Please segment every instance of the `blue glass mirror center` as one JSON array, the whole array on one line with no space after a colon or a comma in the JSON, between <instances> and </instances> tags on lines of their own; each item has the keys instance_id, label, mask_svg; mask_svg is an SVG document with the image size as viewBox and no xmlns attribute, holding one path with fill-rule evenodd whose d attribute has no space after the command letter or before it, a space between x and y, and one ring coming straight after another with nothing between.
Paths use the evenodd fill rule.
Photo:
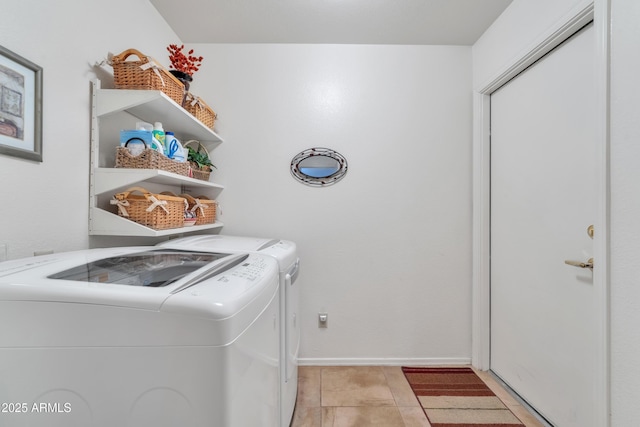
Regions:
<instances>
[{"instance_id":1,"label":"blue glass mirror center","mask_svg":"<svg viewBox=\"0 0 640 427\"><path fill-rule=\"evenodd\" d=\"M322 155L314 156L302 160L298 165L300 172L311 177L318 178L327 178L340 170L340 163L334 158Z\"/></svg>"}]
</instances>

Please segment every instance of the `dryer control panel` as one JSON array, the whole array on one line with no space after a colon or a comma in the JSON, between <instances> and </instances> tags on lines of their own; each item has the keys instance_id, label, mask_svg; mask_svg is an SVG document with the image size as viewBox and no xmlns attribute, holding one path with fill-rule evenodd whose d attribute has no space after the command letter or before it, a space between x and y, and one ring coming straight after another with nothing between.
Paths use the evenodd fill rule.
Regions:
<instances>
[{"instance_id":1,"label":"dryer control panel","mask_svg":"<svg viewBox=\"0 0 640 427\"><path fill-rule=\"evenodd\" d=\"M258 278L263 276L265 271L268 267L267 263L264 258L256 258L249 261L245 262L240 265L236 268L229 271L230 276L239 277L253 282Z\"/></svg>"}]
</instances>

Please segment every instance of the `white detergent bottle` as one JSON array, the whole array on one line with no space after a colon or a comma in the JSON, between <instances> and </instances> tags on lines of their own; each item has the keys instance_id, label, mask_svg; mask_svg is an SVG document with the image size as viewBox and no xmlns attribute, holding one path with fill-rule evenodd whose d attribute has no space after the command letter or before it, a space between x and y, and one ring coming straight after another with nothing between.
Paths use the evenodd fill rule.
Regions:
<instances>
[{"instance_id":1,"label":"white detergent bottle","mask_svg":"<svg viewBox=\"0 0 640 427\"><path fill-rule=\"evenodd\" d=\"M166 138L164 130L161 122L155 122L154 125L152 133L154 137L159 143L161 147L163 154L165 154L166 156L167 150L166 143L165 138Z\"/></svg>"},{"instance_id":2,"label":"white detergent bottle","mask_svg":"<svg viewBox=\"0 0 640 427\"><path fill-rule=\"evenodd\" d=\"M183 154L184 150L179 140L175 136L173 132L167 131L165 134L165 143L167 152L166 153L169 158L174 160L178 162L185 162L186 160Z\"/></svg>"}]
</instances>

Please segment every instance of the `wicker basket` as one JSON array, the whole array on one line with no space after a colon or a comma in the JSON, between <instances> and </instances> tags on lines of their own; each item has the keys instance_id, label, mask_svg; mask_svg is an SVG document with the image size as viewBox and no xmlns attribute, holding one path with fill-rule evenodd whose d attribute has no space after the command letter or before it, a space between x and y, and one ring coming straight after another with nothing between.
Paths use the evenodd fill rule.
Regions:
<instances>
[{"instance_id":1,"label":"wicker basket","mask_svg":"<svg viewBox=\"0 0 640 427\"><path fill-rule=\"evenodd\" d=\"M185 85L165 69L152 58L145 55L134 49L129 49L111 58L111 64L114 70L114 82L117 89L159 90L163 92L179 105L181 105L185 94ZM126 61L132 55L138 56L139 61Z\"/></svg>"},{"instance_id":2,"label":"wicker basket","mask_svg":"<svg viewBox=\"0 0 640 427\"><path fill-rule=\"evenodd\" d=\"M150 169L157 169L185 176L189 176L190 166L188 162L179 162L172 160L155 150L147 148L140 154L136 156L132 155L126 147L117 147L115 166L117 168Z\"/></svg>"},{"instance_id":3,"label":"wicker basket","mask_svg":"<svg viewBox=\"0 0 640 427\"><path fill-rule=\"evenodd\" d=\"M122 193L115 194L110 204L117 206L119 216L127 218L142 225L153 229L160 230L183 227L184 219L184 214L187 203L183 197L174 196L163 194L154 194L143 188L139 187L133 187Z\"/></svg>"},{"instance_id":4,"label":"wicker basket","mask_svg":"<svg viewBox=\"0 0 640 427\"><path fill-rule=\"evenodd\" d=\"M202 99L194 95L189 92L187 92L184 105L184 108L190 113L198 120L206 126L211 129L213 129L217 115Z\"/></svg>"},{"instance_id":5,"label":"wicker basket","mask_svg":"<svg viewBox=\"0 0 640 427\"><path fill-rule=\"evenodd\" d=\"M191 176L196 179L205 181L209 181L211 173L211 170L205 170L201 169L195 162L189 161L189 164L191 168ZM196 140L190 140L183 144L185 148L189 148L189 146L199 152L203 150L210 159L209 153L205 146ZM197 144L197 148L193 147L194 144Z\"/></svg>"},{"instance_id":6,"label":"wicker basket","mask_svg":"<svg viewBox=\"0 0 640 427\"><path fill-rule=\"evenodd\" d=\"M197 218L196 225L212 224L215 223L216 217L216 211L217 201L208 199L204 196L200 196L194 197L188 194L180 194L179 197L183 197L188 202L188 211L195 213Z\"/></svg>"},{"instance_id":7,"label":"wicker basket","mask_svg":"<svg viewBox=\"0 0 640 427\"><path fill-rule=\"evenodd\" d=\"M204 181L209 181L211 173L210 171L206 171L199 169L197 164L190 162L192 175L193 178Z\"/></svg>"}]
</instances>

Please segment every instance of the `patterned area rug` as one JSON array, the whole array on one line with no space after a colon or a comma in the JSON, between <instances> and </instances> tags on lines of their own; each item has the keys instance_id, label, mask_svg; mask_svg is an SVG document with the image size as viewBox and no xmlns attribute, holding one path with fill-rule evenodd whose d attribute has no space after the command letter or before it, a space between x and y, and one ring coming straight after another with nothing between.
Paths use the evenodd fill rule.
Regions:
<instances>
[{"instance_id":1,"label":"patterned area rug","mask_svg":"<svg viewBox=\"0 0 640 427\"><path fill-rule=\"evenodd\" d=\"M525 427L522 423L485 384L475 373L471 368L426 368L402 367L404 374L412 388L430 422L433 427Z\"/></svg>"}]
</instances>

